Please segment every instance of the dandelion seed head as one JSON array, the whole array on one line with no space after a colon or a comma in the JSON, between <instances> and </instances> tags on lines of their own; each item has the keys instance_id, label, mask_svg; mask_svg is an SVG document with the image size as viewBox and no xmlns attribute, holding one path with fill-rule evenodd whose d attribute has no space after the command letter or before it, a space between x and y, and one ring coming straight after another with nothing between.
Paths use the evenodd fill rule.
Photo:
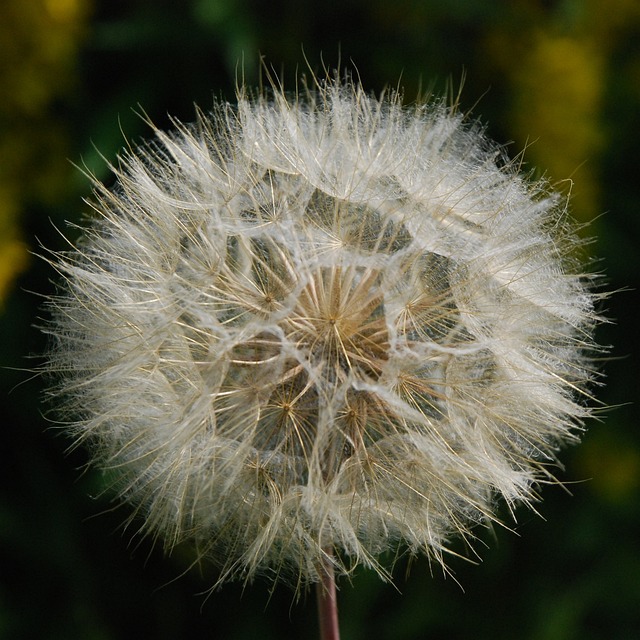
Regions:
<instances>
[{"instance_id":1,"label":"dandelion seed head","mask_svg":"<svg viewBox=\"0 0 640 640\"><path fill-rule=\"evenodd\" d=\"M327 82L297 97L240 94L237 106L221 104L188 127L177 122L171 134L155 130L155 140L121 157L114 189L95 183L95 218L74 248L52 259L64 279L59 293L49 300L53 315L48 369L59 376L52 393L61 398L73 437L90 446L96 465L114 472L120 494L134 505L145 532L163 539L168 549L188 539L221 568L220 581L262 576L300 586L316 580L329 548L339 575L361 564L389 577L379 555L400 546L443 564L452 536L473 537L473 527L496 520L496 502L531 503L537 483L549 481L559 446L572 440L590 411L580 397L591 376L587 359L594 322L593 297L571 256L577 244L560 203L542 184L526 181L485 137L481 128L440 102L403 107L397 95L371 97L349 80Z\"/></svg>"}]
</instances>

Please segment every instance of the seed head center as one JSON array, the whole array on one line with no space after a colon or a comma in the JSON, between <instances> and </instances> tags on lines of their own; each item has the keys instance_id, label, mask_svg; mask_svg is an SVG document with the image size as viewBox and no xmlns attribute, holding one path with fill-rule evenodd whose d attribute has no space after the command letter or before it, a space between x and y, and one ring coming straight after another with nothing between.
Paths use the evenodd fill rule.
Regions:
<instances>
[{"instance_id":1,"label":"seed head center","mask_svg":"<svg viewBox=\"0 0 640 640\"><path fill-rule=\"evenodd\" d=\"M376 379L380 376L382 365L388 358L389 341L384 316L384 300L379 286L381 274L373 270L337 267L317 270L301 293L297 304L291 315L285 322L285 331L301 350L309 356L310 361L317 363L332 380L355 376L359 378Z\"/></svg>"}]
</instances>

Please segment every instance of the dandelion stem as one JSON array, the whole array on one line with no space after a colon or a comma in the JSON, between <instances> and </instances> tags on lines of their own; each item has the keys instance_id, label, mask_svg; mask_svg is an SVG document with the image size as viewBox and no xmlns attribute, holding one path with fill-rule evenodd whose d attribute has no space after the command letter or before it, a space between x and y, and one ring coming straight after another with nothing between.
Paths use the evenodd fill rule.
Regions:
<instances>
[{"instance_id":1,"label":"dandelion stem","mask_svg":"<svg viewBox=\"0 0 640 640\"><path fill-rule=\"evenodd\" d=\"M339 632L336 588L335 575L332 560L332 553L330 550L323 560L321 568L321 580L316 586L320 636L320 640L339 640L340 635Z\"/></svg>"}]
</instances>

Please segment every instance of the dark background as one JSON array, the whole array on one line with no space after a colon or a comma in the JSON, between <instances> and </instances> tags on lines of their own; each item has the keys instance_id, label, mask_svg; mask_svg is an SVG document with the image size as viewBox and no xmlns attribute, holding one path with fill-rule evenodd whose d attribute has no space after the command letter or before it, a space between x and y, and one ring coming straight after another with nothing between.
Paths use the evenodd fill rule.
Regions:
<instances>
[{"instance_id":1,"label":"dark background","mask_svg":"<svg viewBox=\"0 0 640 640\"><path fill-rule=\"evenodd\" d=\"M301 0L3 0L0 6L0 374L2 413L0 476L0 638L90 639L177 638L316 638L314 597L296 602L285 587L270 595L265 585L227 585L206 597L216 573L208 568L183 574L189 553L179 549L169 558L121 526L128 512L101 496L103 480L97 471L81 472L87 458L82 450L68 452L69 440L49 428L42 415L42 380L26 371L38 365L45 341L36 329L42 293L52 292L51 269L30 254L39 244L60 250L65 243L54 228L87 213L88 182L72 164L85 164L108 182L109 172L100 154L112 160L127 138L135 142L150 132L133 110L143 108L160 128L169 125L168 113L186 121L193 119L195 102L207 110L215 96L233 100L236 79L242 72L249 86L260 81L260 54L291 88L296 72L341 66L356 71L367 90L378 92L387 85L404 87L407 102L423 91L461 90L461 107L486 121L489 134L516 154L527 145L525 170L539 167L557 188L572 195L572 213L594 240L589 249L610 290L620 290L605 304L612 323L599 329L599 342L613 345L610 360L601 364L607 387L596 391L600 401L613 407L592 421L581 445L563 453L566 468L559 473L572 496L559 487L545 487L538 514L520 509L514 531L479 532L479 565L453 558L451 578L422 560L396 566L396 588L363 571L339 587L343 640L373 639L620 640L640 637L640 439L637 422L639 334L639 281L640 5L636 0L452 0L325 0L321 3Z\"/></svg>"}]
</instances>

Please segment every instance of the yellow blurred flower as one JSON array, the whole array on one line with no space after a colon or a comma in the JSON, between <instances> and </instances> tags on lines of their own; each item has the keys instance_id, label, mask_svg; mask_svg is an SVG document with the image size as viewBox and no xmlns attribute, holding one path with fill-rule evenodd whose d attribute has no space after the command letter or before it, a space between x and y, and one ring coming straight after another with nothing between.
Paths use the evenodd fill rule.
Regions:
<instances>
[{"instance_id":1,"label":"yellow blurred flower","mask_svg":"<svg viewBox=\"0 0 640 640\"><path fill-rule=\"evenodd\" d=\"M88 0L4 0L0 6L0 151L3 158L11 158L0 165L0 304L5 299L16 276L25 268L28 258L27 246L20 234L20 218L27 206L34 202L51 203L61 191L61 168L66 159L64 126L51 112L52 102L69 92L73 85L74 63L88 12Z\"/></svg>"},{"instance_id":2,"label":"yellow blurred flower","mask_svg":"<svg viewBox=\"0 0 640 640\"><path fill-rule=\"evenodd\" d=\"M536 165L546 167L551 181L568 177L578 186L572 191L574 214L584 220L590 220L599 213L599 182L597 176L597 156L603 141L603 134L599 117L605 77L605 66L602 53L588 40L561 34L539 32L535 37L529 55L513 70L515 105L513 124L519 138L540 139L540 144L533 144L528 154Z\"/></svg>"},{"instance_id":3,"label":"yellow blurred flower","mask_svg":"<svg viewBox=\"0 0 640 640\"><path fill-rule=\"evenodd\" d=\"M612 59L620 34L638 24L640 17L640 5L634 0L583 0L572 3L560 3L546 8L530 0L519 0L512 6L511 17L496 25L486 38L485 51L491 63L506 75L510 94L511 131L518 144L531 143L526 156L533 166L544 166L552 183L568 178L566 191L571 190L573 215L583 221L590 221L601 212L600 191L600 153L606 143L606 131L602 109L608 78L613 72Z\"/></svg>"}]
</instances>

